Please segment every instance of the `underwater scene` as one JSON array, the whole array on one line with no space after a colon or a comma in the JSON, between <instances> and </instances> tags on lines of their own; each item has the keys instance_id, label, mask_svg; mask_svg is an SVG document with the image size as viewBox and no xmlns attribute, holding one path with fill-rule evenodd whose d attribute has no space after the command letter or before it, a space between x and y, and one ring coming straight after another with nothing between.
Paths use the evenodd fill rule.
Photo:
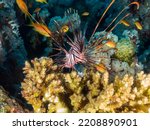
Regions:
<instances>
[{"instance_id":1,"label":"underwater scene","mask_svg":"<svg viewBox=\"0 0 150 130\"><path fill-rule=\"evenodd\" d=\"M0 0L0 112L3 113L149 113L150 111L150 0Z\"/></svg>"}]
</instances>

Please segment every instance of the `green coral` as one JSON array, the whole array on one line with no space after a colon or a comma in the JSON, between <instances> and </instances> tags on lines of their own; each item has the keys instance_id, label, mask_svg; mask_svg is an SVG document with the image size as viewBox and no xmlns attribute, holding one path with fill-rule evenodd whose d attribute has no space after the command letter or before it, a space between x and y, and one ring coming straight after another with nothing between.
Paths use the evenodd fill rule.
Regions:
<instances>
[{"instance_id":1,"label":"green coral","mask_svg":"<svg viewBox=\"0 0 150 130\"><path fill-rule=\"evenodd\" d=\"M33 60L31 64L27 61L24 70L26 76L22 85L22 92L23 96L27 101L27 102L33 106L34 112L89 112L93 113L98 112L150 112L150 74L145 74L141 71L135 76L131 74L127 74L122 77L115 75L114 81L110 80L110 76L108 72L101 74L91 69L87 70L83 72L82 76L77 73L75 70L70 73L61 73L57 66L53 63L52 59L48 58L37 59Z\"/></svg>"},{"instance_id":2,"label":"green coral","mask_svg":"<svg viewBox=\"0 0 150 130\"><path fill-rule=\"evenodd\" d=\"M133 42L128 38L123 38L117 42L117 47L116 45L117 50L115 54L116 58L122 61L129 62L127 63L132 63L133 61L133 57L135 53L135 49L136 49Z\"/></svg>"}]
</instances>

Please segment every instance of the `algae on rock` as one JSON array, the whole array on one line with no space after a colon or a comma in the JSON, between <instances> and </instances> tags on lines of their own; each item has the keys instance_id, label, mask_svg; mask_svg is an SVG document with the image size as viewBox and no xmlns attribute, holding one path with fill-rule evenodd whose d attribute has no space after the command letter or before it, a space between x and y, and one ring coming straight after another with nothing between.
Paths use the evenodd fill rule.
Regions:
<instances>
[{"instance_id":1,"label":"algae on rock","mask_svg":"<svg viewBox=\"0 0 150 130\"><path fill-rule=\"evenodd\" d=\"M27 110L23 109L23 108L16 99L9 96L7 92L6 92L2 86L0 86L0 113L20 113L27 112Z\"/></svg>"}]
</instances>

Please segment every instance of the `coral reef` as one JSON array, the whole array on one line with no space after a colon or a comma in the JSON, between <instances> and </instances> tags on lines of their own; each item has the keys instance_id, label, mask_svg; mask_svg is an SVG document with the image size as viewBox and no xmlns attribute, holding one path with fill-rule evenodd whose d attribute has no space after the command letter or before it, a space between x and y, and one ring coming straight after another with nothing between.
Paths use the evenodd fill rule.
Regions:
<instances>
[{"instance_id":1,"label":"coral reef","mask_svg":"<svg viewBox=\"0 0 150 130\"><path fill-rule=\"evenodd\" d=\"M61 29L61 27L63 27L65 25L69 26L70 31L72 31L80 27L80 23L81 23L80 17L78 13L79 12L75 10L70 8L70 9L67 10L62 18L60 16L56 16L50 19L49 25L48 25L50 29L54 32L55 32L59 29L57 28ZM56 21L59 25L60 26L56 26ZM69 24L72 23L71 25Z\"/></svg>"},{"instance_id":2,"label":"coral reef","mask_svg":"<svg viewBox=\"0 0 150 130\"><path fill-rule=\"evenodd\" d=\"M121 36L122 37L119 37L116 35L112 33L111 33L107 36L107 40L111 40L112 41L116 44L116 47L115 48L111 48L106 45L103 46L99 52L98 54L97 52L95 57L99 57L97 59L97 63L101 63L106 66L108 70L115 73L115 76L117 72L117 74L122 77L126 74L131 74L133 75L142 70L143 70L143 66L139 63L136 63L135 61L137 57L136 56L137 46L139 45L140 41L139 42L138 32L135 30L125 30ZM104 31L100 32L96 32L93 39L99 38L106 34L106 32L102 32ZM138 66L135 65L137 64Z\"/></svg>"},{"instance_id":3,"label":"coral reef","mask_svg":"<svg viewBox=\"0 0 150 130\"><path fill-rule=\"evenodd\" d=\"M143 72L141 72L137 74L137 77L133 77L133 76L127 74L121 79L117 76L116 75L114 82L109 84L108 77L109 77L108 73L106 73L102 76L101 81L102 82L101 89L102 89L97 97L91 98L91 95L89 99L88 97L90 103L85 106L81 111L82 112L149 112L150 105L149 94L150 85L149 78L150 80L150 75L144 75ZM100 80L100 75L99 78Z\"/></svg>"},{"instance_id":4,"label":"coral reef","mask_svg":"<svg viewBox=\"0 0 150 130\"><path fill-rule=\"evenodd\" d=\"M0 0L0 112L20 112L53 113L82 112L89 113L112 112L110 113L132 112L136 113L141 112L150 113L150 48L149 44L150 38L150 0L138 0L131 4L135 0L116 0L112 6L110 4L112 0L47 0L47 3L43 3L33 0L24 0L24 6L26 5L31 15L24 17L24 12L20 8L15 0ZM43 31L49 37L43 37L43 35L36 33ZM129 23L128 27L120 21L122 17L124 21ZM141 30L136 26L135 22L141 23ZM37 25L39 25L37 29L31 25L31 21ZM108 12L102 16L108 6ZM31 26L38 31L36 32L31 29ZM127 13L130 13L129 17L125 17ZM141 3L138 9L139 4L137 2ZM126 7L129 3L129 8Z\"/></svg>"},{"instance_id":5,"label":"coral reef","mask_svg":"<svg viewBox=\"0 0 150 130\"><path fill-rule=\"evenodd\" d=\"M150 112L150 74L146 75L141 71L135 76L131 74L127 74L122 78L116 75L115 76L114 81L110 81L110 76L108 72L101 74L91 69L84 71L83 76L77 75L79 74L75 71L70 72L65 74L60 72L60 71L50 58L46 58L42 58L33 60L32 63L26 62L26 65L24 69L24 72L26 76L22 85L22 93L23 97L27 100L27 102L33 106L34 112L93 112Z\"/></svg>"},{"instance_id":6,"label":"coral reef","mask_svg":"<svg viewBox=\"0 0 150 130\"><path fill-rule=\"evenodd\" d=\"M150 21L149 23L150 19L150 1L148 0L139 0L140 2L140 8L138 12L137 11L137 16L134 20L133 18L133 22L135 20L141 21L140 22L142 25L143 29L139 31L138 30L140 40L140 44L141 43L138 50L138 57L139 63L140 61L143 65L144 71L148 73L150 72L150 65L149 61L150 61L149 59L150 55L149 45L150 37Z\"/></svg>"},{"instance_id":7,"label":"coral reef","mask_svg":"<svg viewBox=\"0 0 150 130\"><path fill-rule=\"evenodd\" d=\"M117 52L115 54L116 58L122 61L129 62L127 63L132 63L133 61L133 59L132 59L135 53L135 50L134 43L131 43L133 42L129 39L121 39L121 41L120 39L118 43L117 41L117 45L116 49L117 47Z\"/></svg>"},{"instance_id":8,"label":"coral reef","mask_svg":"<svg viewBox=\"0 0 150 130\"><path fill-rule=\"evenodd\" d=\"M27 112L27 110L23 109L23 107L19 104L17 100L9 96L7 92L4 90L2 86L0 86L0 113L18 113Z\"/></svg>"},{"instance_id":9,"label":"coral reef","mask_svg":"<svg viewBox=\"0 0 150 130\"><path fill-rule=\"evenodd\" d=\"M36 59L32 61L32 64L26 62L26 65L24 69L24 73L27 74L27 77L22 84L22 89L23 89L22 93L23 97L27 100L30 105L31 103L34 110L34 112L65 112L69 111L66 109L68 109L65 105L61 100L65 91L62 85L60 75L59 73L56 73L58 68L57 67L56 65L53 65L53 63L52 59L44 58L40 58L42 59Z\"/></svg>"},{"instance_id":10,"label":"coral reef","mask_svg":"<svg viewBox=\"0 0 150 130\"><path fill-rule=\"evenodd\" d=\"M23 77L22 73L22 69L24 65L25 60L27 60L27 55L22 38L20 37L19 30L19 26L16 17L16 13L14 9L14 6L15 0L1 0L0 3L0 18L1 16L0 23L0 80L1 78L0 83L7 91L11 90L10 92L13 94L17 93L18 89L19 89L18 85L20 81L21 81ZM9 87L12 86L12 88Z\"/></svg>"}]
</instances>

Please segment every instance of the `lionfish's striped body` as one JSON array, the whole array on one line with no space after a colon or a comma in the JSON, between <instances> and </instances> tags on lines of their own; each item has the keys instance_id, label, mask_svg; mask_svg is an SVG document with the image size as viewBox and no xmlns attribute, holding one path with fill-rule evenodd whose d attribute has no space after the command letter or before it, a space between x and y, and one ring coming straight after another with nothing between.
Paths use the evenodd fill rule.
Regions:
<instances>
[{"instance_id":1,"label":"lionfish's striped body","mask_svg":"<svg viewBox=\"0 0 150 130\"><path fill-rule=\"evenodd\" d=\"M64 66L62 67L69 68L74 68L75 65L79 63L84 64L87 62L86 56L84 50L85 52L85 44L84 46L85 42L85 38L80 31L79 33L74 36L74 41L68 41L68 44L71 46L68 52L65 52L65 57L63 61L64 62Z\"/></svg>"},{"instance_id":2,"label":"lionfish's striped body","mask_svg":"<svg viewBox=\"0 0 150 130\"><path fill-rule=\"evenodd\" d=\"M94 66L97 70L101 70L101 66L104 71L105 67L97 64L98 57L99 58L108 58L106 57L100 57L99 54L100 53L103 51L107 52L106 51L108 50L102 50L103 45L109 45L110 47L110 49L114 47L115 43L111 42L107 37L114 29L120 22L120 21L124 19L130 15L130 13L128 13L125 15L116 23L115 22L129 7L131 5L136 5L138 10L139 8L139 3L137 2L133 2L131 3L120 11L119 13L108 26L104 31L105 33L105 35L101 36L97 36L99 37L95 39L94 37L95 33L103 18L109 9L113 4L115 1L116 0L112 0L111 2L106 9L99 20L88 42L86 42L85 34L86 33L81 31L80 26L77 29L73 30L73 39L68 36L67 33L63 33L59 31L59 30L55 32L51 32L51 30L44 26L47 26L42 24L40 24L37 20L36 21L32 15L29 15L29 18L33 20L38 26L38 28L33 26L37 32L38 32L43 35L44 34L52 39L60 52L62 52L61 55L64 54L64 57L58 58L57 59L57 60L62 68L74 68L75 70L75 65L78 64L82 64L86 66ZM58 41L55 34L57 33L57 38L59 35L62 39L63 40L62 43L58 42ZM66 49L63 45L63 44L67 44L66 43L70 46L69 50ZM59 28L59 23L56 22L57 27ZM69 27L73 27L73 23L70 23L71 26ZM68 15L71 11L67 11ZM75 11L74 11L75 15L74 13L75 16L77 12ZM111 26L115 23L115 24L112 28ZM77 23L80 25L80 21Z\"/></svg>"}]
</instances>

